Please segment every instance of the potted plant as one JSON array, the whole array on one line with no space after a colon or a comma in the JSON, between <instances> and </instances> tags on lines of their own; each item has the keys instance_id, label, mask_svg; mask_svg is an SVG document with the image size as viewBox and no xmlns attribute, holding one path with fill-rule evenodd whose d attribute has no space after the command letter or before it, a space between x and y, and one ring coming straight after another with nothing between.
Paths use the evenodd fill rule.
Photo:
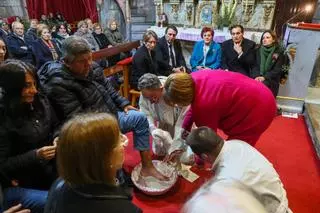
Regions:
<instances>
[{"instance_id":1,"label":"potted plant","mask_svg":"<svg viewBox=\"0 0 320 213\"><path fill-rule=\"evenodd\" d=\"M217 24L218 28L226 30L228 30L228 28L232 23L234 18L235 12L237 5L237 0L230 0L228 4L223 0L221 0L221 4L220 13L217 20Z\"/></svg>"}]
</instances>

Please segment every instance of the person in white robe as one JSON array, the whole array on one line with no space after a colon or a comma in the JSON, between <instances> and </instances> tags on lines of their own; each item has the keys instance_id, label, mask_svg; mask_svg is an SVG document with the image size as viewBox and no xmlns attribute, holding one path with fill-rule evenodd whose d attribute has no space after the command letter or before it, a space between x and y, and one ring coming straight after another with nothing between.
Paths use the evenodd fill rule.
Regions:
<instances>
[{"instance_id":1,"label":"person in white robe","mask_svg":"<svg viewBox=\"0 0 320 213\"><path fill-rule=\"evenodd\" d=\"M222 180L218 181L214 179L212 179L202 186L184 205L181 212L184 213L210 213L214 212L225 213L267 213L261 202L259 197L250 187L246 186L238 181Z\"/></svg>"},{"instance_id":2,"label":"person in white robe","mask_svg":"<svg viewBox=\"0 0 320 213\"><path fill-rule=\"evenodd\" d=\"M192 130L186 139L186 144L190 146L193 152L202 159L212 164L212 168L215 172L215 175L213 183L219 181L238 181L252 189L254 193L259 196L263 205L267 212L278 213L292 213L288 206L288 202L286 192L278 174L271 163L257 150L244 141L238 140L233 140L225 141L220 137L211 129L208 127L200 127Z\"/></svg>"},{"instance_id":3,"label":"person in white robe","mask_svg":"<svg viewBox=\"0 0 320 213\"><path fill-rule=\"evenodd\" d=\"M163 87L165 80L166 82L167 77L163 76L157 76L150 73L146 73L139 79L138 83L138 87L142 95L140 96L139 103L140 110L146 114L149 124L150 132L153 138L152 149L155 154L159 156L163 156L168 155L177 150L184 150L180 157L181 163L188 164L192 164L194 161L194 156L190 148L191 147L186 146L184 140L180 138L183 130L182 124L185 114L187 110L187 107L171 106L165 103L163 96Z\"/></svg>"}]
</instances>

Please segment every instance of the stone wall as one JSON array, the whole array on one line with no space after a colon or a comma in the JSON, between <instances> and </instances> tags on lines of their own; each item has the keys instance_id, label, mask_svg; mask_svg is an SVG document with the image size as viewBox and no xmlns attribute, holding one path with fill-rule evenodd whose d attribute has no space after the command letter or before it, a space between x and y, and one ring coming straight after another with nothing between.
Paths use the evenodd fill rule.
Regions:
<instances>
[{"instance_id":1,"label":"stone wall","mask_svg":"<svg viewBox=\"0 0 320 213\"><path fill-rule=\"evenodd\" d=\"M0 0L0 11L1 17L7 18L8 17L15 16L19 16L24 18L28 18L28 15L26 9L26 1L24 0Z\"/></svg>"}]
</instances>

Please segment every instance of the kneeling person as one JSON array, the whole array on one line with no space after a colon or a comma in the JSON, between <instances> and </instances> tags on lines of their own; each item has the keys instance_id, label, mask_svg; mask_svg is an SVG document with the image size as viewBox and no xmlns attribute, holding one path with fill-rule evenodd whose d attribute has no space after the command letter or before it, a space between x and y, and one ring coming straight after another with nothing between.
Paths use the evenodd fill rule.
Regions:
<instances>
[{"instance_id":1,"label":"kneeling person","mask_svg":"<svg viewBox=\"0 0 320 213\"><path fill-rule=\"evenodd\" d=\"M140 110L146 114L148 119L149 127L151 133L153 138L153 142L152 145L153 151L156 155L163 156L171 153L177 150L183 149L184 151L180 158L181 162L187 164L192 163L194 157L190 147L185 146L184 142L181 138L182 128L182 124L187 107L171 106L165 103L163 96L163 85L167 78L168 77L162 76L157 76L150 73L146 73L139 79L138 86L141 91L142 95L139 101Z\"/></svg>"},{"instance_id":2,"label":"kneeling person","mask_svg":"<svg viewBox=\"0 0 320 213\"><path fill-rule=\"evenodd\" d=\"M288 202L285 190L277 172L275 170L272 165L261 153L244 141L236 140L225 141L214 132L214 131L207 127L200 127L197 129L193 129L186 139L186 142L191 148L195 154L212 164L212 168L215 172L215 181L227 180L234 181L238 181L252 189L261 199L262 204L268 212L287 213L291 212L288 206Z\"/></svg>"}]
</instances>

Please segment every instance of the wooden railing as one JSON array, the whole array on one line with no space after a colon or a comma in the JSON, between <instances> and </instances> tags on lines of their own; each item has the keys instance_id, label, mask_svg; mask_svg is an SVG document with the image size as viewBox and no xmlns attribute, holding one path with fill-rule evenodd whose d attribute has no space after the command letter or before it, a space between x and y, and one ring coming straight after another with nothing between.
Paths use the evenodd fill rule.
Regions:
<instances>
[{"instance_id":1,"label":"wooden railing","mask_svg":"<svg viewBox=\"0 0 320 213\"><path fill-rule=\"evenodd\" d=\"M120 61L115 65L104 69L104 75L106 76L110 76L114 74L119 72L123 72L123 81L124 79L123 86L123 96L128 99L129 89L130 89L129 82L129 66L131 63L131 58L128 59L130 60L126 59ZM106 59L122 52L128 52L135 48L139 47L140 45L140 41L134 41L136 42L131 42L119 45L114 47L108 48L103 49L95 52L93 52L93 60L104 59Z\"/></svg>"},{"instance_id":2,"label":"wooden railing","mask_svg":"<svg viewBox=\"0 0 320 213\"><path fill-rule=\"evenodd\" d=\"M130 42L119 45L112 47L109 48L105 48L101 50L93 52L93 60L103 59L104 58L108 58L118 54L122 52L128 52L135 48L139 47L140 45L140 41L133 41L135 42Z\"/></svg>"}]
</instances>

